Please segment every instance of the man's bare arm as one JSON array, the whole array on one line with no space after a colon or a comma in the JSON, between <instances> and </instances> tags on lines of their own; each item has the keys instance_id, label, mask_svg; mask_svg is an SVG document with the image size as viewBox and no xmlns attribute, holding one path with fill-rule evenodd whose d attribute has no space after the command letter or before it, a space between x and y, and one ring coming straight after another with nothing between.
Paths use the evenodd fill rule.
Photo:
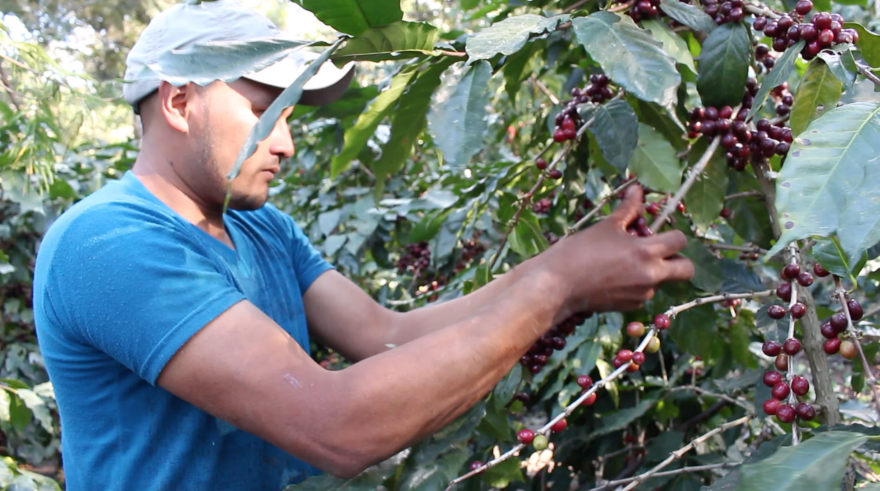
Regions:
<instances>
[{"instance_id":1,"label":"man's bare arm","mask_svg":"<svg viewBox=\"0 0 880 491\"><path fill-rule=\"evenodd\" d=\"M238 303L201 330L169 361L157 384L211 414L264 439L295 456L337 476L350 477L440 429L484 396L540 335L548 329L554 316L562 307L564 296L556 293L548 275L535 275L469 318L336 372L326 371L312 361L289 335L248 301ZM532 285L549 293L536 305Z\"/></svg>"}]
</instances>

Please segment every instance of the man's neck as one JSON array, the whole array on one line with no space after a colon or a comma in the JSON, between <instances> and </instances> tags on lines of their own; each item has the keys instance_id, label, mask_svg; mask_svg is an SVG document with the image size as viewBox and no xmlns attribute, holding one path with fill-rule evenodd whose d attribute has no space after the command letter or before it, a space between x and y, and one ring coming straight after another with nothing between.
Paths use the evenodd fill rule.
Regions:
<instances>
[{"instance_id":1,"label":"man's neck","mask_svg":"<svg viewBox=\"0 0 880 491\"><path fill-rule=\"evenodd\" d=\"M152 156L147 152L141 152L132 168L132 172L153 195L185 219L218 240L234 249L234 245L225 228L222 209L217 209L201 202L195 194L182 181L173 170L173 163L159 156Z\"/></svg>"}]
</instances>

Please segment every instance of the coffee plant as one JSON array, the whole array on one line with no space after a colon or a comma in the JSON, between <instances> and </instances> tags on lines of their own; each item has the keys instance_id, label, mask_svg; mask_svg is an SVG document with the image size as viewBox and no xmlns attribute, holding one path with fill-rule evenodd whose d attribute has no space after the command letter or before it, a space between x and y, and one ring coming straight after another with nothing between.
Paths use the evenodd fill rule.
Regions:
<instances>
[{"instance_id":1,"label":"coffee plant","mask_svg":"<svg viewBox=\"0 0 880 491\"><path fill-rule=\"evenodd\" d=\"M637 312L581 312L549 328L485 398L436 434L348 481L323 474L289 487L287 491L337 489L723 490L880 489L876 329L871 320L880 310L880 247L880 99L877 95L880 46L875 6L857 0L768 2L697 0L478 2L466 0L433 13L405 14L396 0L296 1L341 35L332 43L312 43L337 64L358 61L360 76L341 100L321 108L298 106L289 120L298 151L270 192L272 202L295 217L318 248L345 274L388 308L402 311L466 295L609 214L630 186L641 186L646 211L627 228L635 240L675 228L689 236L685 254L697 267L690 282L665 285ZM0 427L8 439L57 441L57 413L44 418L22 394L45 380L27 311L32 257L45 221L132 163L133 147L93 144L47 158L50 178L39 199L25 191L45 176L11 158L2 161L6 235L0 263L4 306L14 299L21 308L4 310L4 331L27 345L36 377L1 380L11 413L0 412ZM232 80L263 60L299 46L263 44L244 50L181 53L155 68L201 80ZM344 370L348 363L338 353L312 342L311 354L325 369ZM7 122L16 109L10 101L0 137L19 145L24 130ZM3 453L23 465L41 462L18 448ZM279 97L284 104L297 101L302 80ZM20 111L16 125L37 121L38 114ZM259 124L246 145L254 145L264 129ZM281 103L262 117L267 121L279 115Z\"/></svg>"}]
</instances>

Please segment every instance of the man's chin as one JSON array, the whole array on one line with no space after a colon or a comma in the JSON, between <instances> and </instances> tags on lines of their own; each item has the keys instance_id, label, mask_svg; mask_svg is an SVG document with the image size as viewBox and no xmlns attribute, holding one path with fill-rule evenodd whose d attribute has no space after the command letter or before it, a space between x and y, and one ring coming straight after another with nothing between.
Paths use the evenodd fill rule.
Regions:
<instances>
[{"instance_id":1,"label":"man's chin","mask_svg":"<svg viewBox=\"0 0 880 491\"><path fill-rule=\"evenodd\" d=\"M229 208L239 211L252 211L260 209L266 204L268 197L268 193L261 196L234 196L230 199Z\"/></svg>"}]
</instances>

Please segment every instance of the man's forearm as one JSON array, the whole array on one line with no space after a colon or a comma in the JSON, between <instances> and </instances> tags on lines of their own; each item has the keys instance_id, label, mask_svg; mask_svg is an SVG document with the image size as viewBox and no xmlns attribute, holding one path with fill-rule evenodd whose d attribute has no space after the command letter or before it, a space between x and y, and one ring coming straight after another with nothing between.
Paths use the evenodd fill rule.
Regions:
<instances>
[{"instance_id":1,"label":"man's forearm","mask_svg":"<svg viewBox=\"0 0 880 491\"><path fill-rule=\"evenodd\" d=\"M534 259L522 263L505 274L469 294L447 302L430 305L407 312L398 313L394 316L389 343L396 345L401 345L467 318L473 315L515 284L532 270L535 264Z\"/></svg>"},{"instance_id":2,"label":"man's forearm","mask_svg":"<svg viewBox=\"0 0 880 491\"><path fill-rule=\"evenodd\" d=\"M550 325L562 306L562 295L553 294L553 283L536 275L528 275L468 317L399 347L362 361L336 373L338 394L344 394L346 405L332 418L345 426L343 440L337 442L341 452L359 452L346 457L365 466L381 460L437 431L464 412L486 394Z\"/></svg>"}]
</instances>

